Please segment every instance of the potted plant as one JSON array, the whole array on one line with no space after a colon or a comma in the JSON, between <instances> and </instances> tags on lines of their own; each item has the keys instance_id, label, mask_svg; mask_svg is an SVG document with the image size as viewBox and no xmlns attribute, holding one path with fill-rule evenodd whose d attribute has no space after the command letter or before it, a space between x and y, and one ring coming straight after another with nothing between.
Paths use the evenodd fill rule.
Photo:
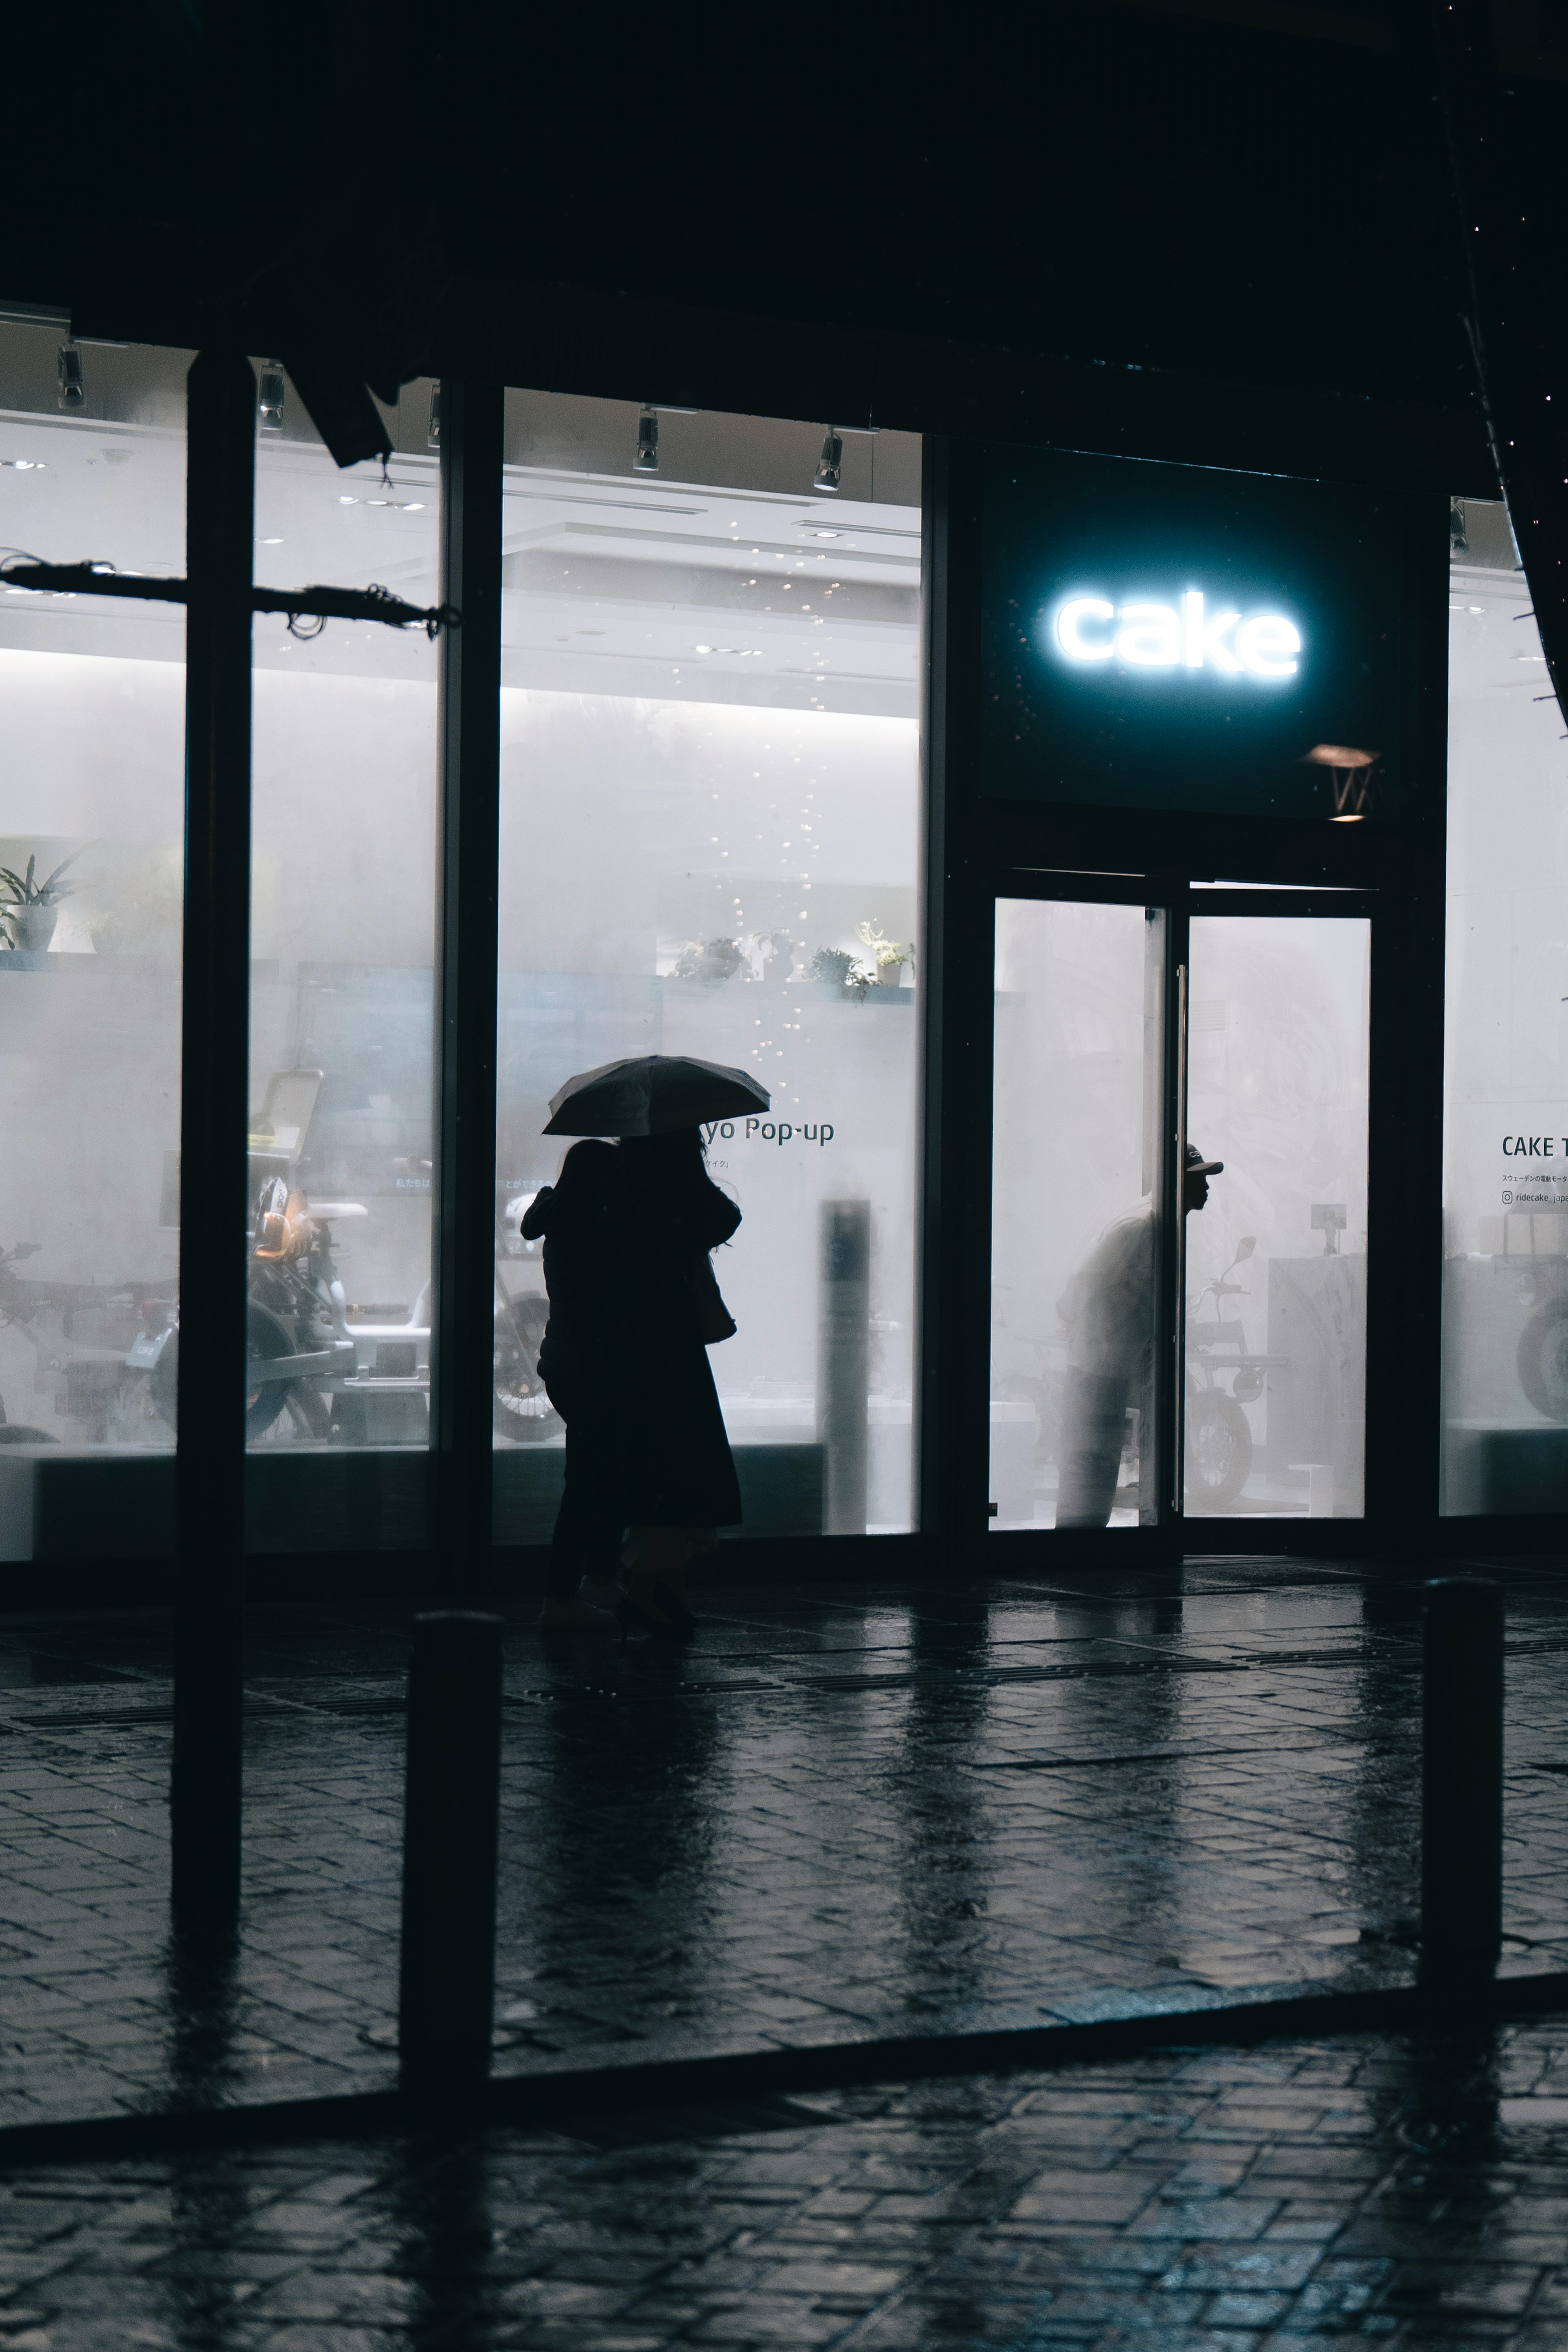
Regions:
<instances>
[{"instance_id":1,"label":"potted plant","mask_svg":"<svg viewBox=\"0 0 1568 2352\"><path fill-rule=\"evenodd\" d=\"M687 942L677 958L670 976L680 980L696 980L711 984L721 984L733 977L746 960L739 943L733 939L716 938L705 942Z\"/></svg>"},{"instance_id":2,"label":"potted plant","mask_svg":"<svg viewBox=\"0 0 1568 2352\"><path fill-rule=\"evenodd\" d=\"M809 981L831 989L842 996L862 1001L873 977L869 970L858 964L852 954L846 950L829 947L821 947L815 950L805 966L805 977Z\"/></svg>"},{"instance_id":3,"label":"potted plant","mask_svg":"<svg viewBox=\"0 0 1568 2352\"><path fill-rule=\"evenodd\" d=\"M886 937L880 924L866 920L857 927L857 935L872 952L876 984L884 987L901 987L903 968L905 963L914 964L915 951L913 945L896 942Z\"/></svg>"},{"instance_id":4,"label":"potted plant","mask_svg":"<svg viewBox=\"0 0 1568 2352\"><path fill-rule=\"evenodd\" d=\"M57 925L60 900L77 887L59 878L80 854L79 850L66 858L41 883L36 879L37 856L29 856L25 876L0 866L0 923L5 925L11 947L23 953L40 954L48 950Z\"/></svg>"}]
</instances>

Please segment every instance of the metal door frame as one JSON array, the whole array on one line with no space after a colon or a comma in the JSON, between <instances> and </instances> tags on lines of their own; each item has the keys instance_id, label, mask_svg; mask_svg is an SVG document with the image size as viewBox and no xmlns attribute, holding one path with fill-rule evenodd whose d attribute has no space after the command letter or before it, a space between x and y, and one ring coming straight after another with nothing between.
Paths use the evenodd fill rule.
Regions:
<instances>
[{"instance_id":1,"label":"metal door frame","mask_svg":"<svg viewBox=\"0 0 1568 2352\"><path fill-rule=\"evenodd\" d=\"M1145 1528L992 1531L988 1525L992 1162L995 1027L993 983L989 1020L974 1043L975 1078L971 1087L971 1164L977 1192L983 1157L986 1207L972 1252L968 1284L977 1325L984 1316L984 1430L970 1431L971 1489L967 1517L973 1526L984 1510L988 1559L993 1546L1049 1547L1045 1559L1103 1565L1153 1566L1181 1553L1188 1529L1184 1500L1185 1299L1185 1215L1166 1213L1161 1228L1155 1367L1159 1524ZM1377 891L1346 888L1205 887L1202 875L1005 866L988 875L988 919L982 937L971 930L970 952L995 975L995 903L1004 898L1077 904L1129 904L1159 908L1165 917L1164 1036L1159 1087L1163 1108L1162 1196L1166 1204L1179 1201L1186 1122L1186 976L1190 969L1190 928L1193 917L1367 919L1371 927L1372 1003L1376 1005L1376 949L1382 915ZM1358 1518L1313 1523L1313 1548L1333 1549L1364 1537L1371 1507L1372 1411L1371 1317L1376 1121L1371 1117L1377 1079L1378 1022L1373 1013L1368 1044L1368 1479L1364 1510ZM1208 1549L1280 1548L1275 1537L1297 1525L1301 1514L1198 1519ZM977 1361L980 1335L976 1329L967 1352ZM976 1468L984 1492L973 1491Z\"/></svg>"}]
</instances>

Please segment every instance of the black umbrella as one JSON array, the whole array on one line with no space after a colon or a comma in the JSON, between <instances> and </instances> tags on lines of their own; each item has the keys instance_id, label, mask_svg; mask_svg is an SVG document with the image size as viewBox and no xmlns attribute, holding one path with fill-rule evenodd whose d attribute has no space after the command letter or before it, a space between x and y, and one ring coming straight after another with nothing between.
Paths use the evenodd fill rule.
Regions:
<instances>
[{"instance_id":1,"label":"black umbrella","mask_svg":"<svg viewBox=\"0 0 1568 2352\"><path fill-rule=\"evenodd\" d=\"M543 1131L548 1135L644 1137L769 1109L769 1092L745 1071L689 1057L650 1055L614 1062L570 1078L550 1099L551 1118Z\"/></svg>"}]
</instances>

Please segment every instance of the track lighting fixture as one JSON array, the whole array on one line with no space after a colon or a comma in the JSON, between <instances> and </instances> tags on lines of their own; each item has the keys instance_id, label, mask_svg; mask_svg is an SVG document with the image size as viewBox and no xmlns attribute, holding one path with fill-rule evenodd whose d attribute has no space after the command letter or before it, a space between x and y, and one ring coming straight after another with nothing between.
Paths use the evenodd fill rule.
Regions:
<instances>
[{"instance_id":1,"label":"track lighting fixture","mask_svg":"<svg viewBox=\"0 0 1568 2352\"><path fill-rule=\"evenodd\" d=\"M258 404L259 430L274 434L280 433L283 425L286 393L284 370L280 361L269 360L262 362Z\"/></svg>"},{"instance_id":2,"label":"track lighting fixture","mask_svg":"<svg viewBox=\"0 0 1568 2352\"><path fill-rule=\"evenodd\" d=\"M438 380L432 383L427 439L427 446L433 449L439 449L441 446L441 384Z\"/></svg>"},{"instance_id":3,"label":"track lighting fixture","mask_svg":"<svg viewBox=\"0 0 1568 2352\"><path fill-rule=\"evenodd\" d=\"M73 341L68 341L60 345L57 355L58 406L62 412L81 411L85 406L85 390L80 352Z\"/></svg>"},{"instance_id":4,"label":"track lighting fixture","mask_svg":"<svg viewBox=\"0 0 1568 2352\"><path fill-rule=\"evenodd\" d=\"M643 474L657 473L659 462L658 452L659 431L658 414L653 404L644 403L641 407L636 451L632 463L632 471Z\"/></svg>"},{"instance_id":5,"label":"track lighting fixture","mask_svg":"<svg viewBox=\"0 0 1568 2352\"><path fill-rule=\"evenodd\" d=\"M841 484L842 452L841 438L834 427L830 425L824 439L812 486L815 490L826 493L837 493Z\"/></svg>"}]
</instances>

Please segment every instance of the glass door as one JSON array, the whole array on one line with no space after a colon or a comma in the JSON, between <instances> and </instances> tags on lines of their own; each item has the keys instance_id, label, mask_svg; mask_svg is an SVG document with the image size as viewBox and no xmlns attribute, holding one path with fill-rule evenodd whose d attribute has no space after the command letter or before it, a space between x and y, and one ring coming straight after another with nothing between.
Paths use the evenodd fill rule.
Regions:
<instances>
[{"instance_id":1,"label":"glass door","mask_svg":"<svg viewBox=\"0 0 1568 2352\"><path fill-rule=\"evenodd\" d=\"M1186 1139L1189 1166L1223 1163L1207 1177L1189 1176L1182 1248L1184 1512L1186 1517L1362 1517L1364 1510L1371 920L1367 913L1258 905L1296 895L1193 893L1186 962Z\"/></svg>"},{"instance_id":2,"label":"glass door","mask_svg":"<svg viewBox=\"0 0 1568 2352\"><path fill-rule=\"evenodd\" d=\"M1082 881L1106 896L1021 895L995 900L988 1525L994 1532L1145 1528L1192 1518L1361 1517L1364 1506L1371 906L1359 894ZM1181 1167L1182 1214L1171 1214Z\"/></svg>"},{"instance_id":3,"label":"glass door","mask_svg":"<svg viewBox=\"0 0 1568 2352\"><path fill-rule=\"evenodd\" d=\"M996 901L992 1166L990 1526L993 1530L1149 1526L1161 1520L1161 1297L1166 1280L1166 992L1168 916L1160 905L1009 896Z\"/></svg>"}]
</instances>

